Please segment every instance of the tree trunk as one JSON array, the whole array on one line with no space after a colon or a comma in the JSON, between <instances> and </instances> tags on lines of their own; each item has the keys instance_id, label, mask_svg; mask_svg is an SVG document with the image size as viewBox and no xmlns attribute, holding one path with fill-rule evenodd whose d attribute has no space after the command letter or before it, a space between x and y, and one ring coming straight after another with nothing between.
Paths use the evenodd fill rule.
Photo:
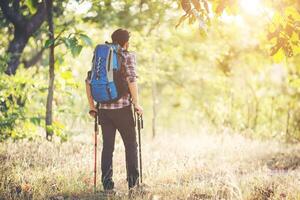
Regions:
<instances>
[{"instance_id":1,"label":"tree trunk","mask_svg":"<svg viewBox=\"0 0 300 200\"><path fill-rule=\"evenodd\" d=\"M28 59L25 60L25 59L21 62L24 64L24 68L29 68L37 64L42 58L45 48L44 47L40 50L34 55L29 59Z\"/></svg>"},{"instance_id":2,"label":"tree trunk","mask_svg":"<svg viewBox=\"0 0 300 200\"><path fill-rule=\"evenodd\" d=\"M270 121L270 130L272 137L273 135L273 117L274 103L274 97L272 97L271 100L271 106Z\"/></svg>"},{"instance_id":3,"label":"tree trunk","mask_svg":"<svg viewBox=\"0 0 300 200\"><path fill-rule=\"evenodd\" d=\"M286 133L285 137L286 135L285 139L287 143L290 141L290 133L289 129L290 117L290 104L288 105L287 114L286 129Z\"/></svg>"},{"instance_id":4,"label":"tree trunk","mask_svg":"<svg viewBox=\"0 0 300 200\"><path fill-rule=\"evenodd\" d=\"M54 57L54 43L50 46L49 51L49 80L48 93L46 107L46 137L48 140L52 140L53 131L52 124L52 107L54 88L54 80L55 76L54 71L54 66L55 62ZM47 18L49 30L49 39L54 41L54 34L52 6L53 2L52 0L46 0L48 18Z\"/></svg>"},{"instance_id":5,"label":"tree trunk","mask_svg":"<svg viewBox=\"0 0 300 200\"><path fill-rule=\"evenodd\" d=\"M11 56L8 63L8 67L5 73L9 75L14 75L20 63L20 58L23 51L27 43L29 38L27 35L21 34L19 33L23 31L21 30L16 28L14 33L14 37L12 41L10 42L9 47L7 51L7 53Z\"/></svg>"},{"instance_id":6,"label":"tree trunk","mask_svg":"<svg viewBox=\"0 0 300 200\"><path fill-rule=\"evenodd\" d=\"M157 89L156 78L154 77L152 77L152 81L151 79L152 85L152 109L153 113L152 118L152 138L155 138L156 134L156 128L157 110ZM157 76L156 71L156 55L154 52L152 55L153 70L153 74L152 76ZM149 32L148 34L150 34Z\"/></svg>"},{"instance_id":7,"label":"tree trunk","mask_svg":"<svg viewBox=\"0 0 300 200\"><path fill-rule=\"evenodd\" d=\"M251 113L250 108L250 104L251 102L248 98L247 103L247 116L246 129L250 128L250 115Z\"/></svg>"},{"instance_id":8,"label":"tree trunk","mask_svg":"<svg viewBox=\"0 0 300 200\"><path fill-rule=\"evenodd\" d=\"M259 100L258 102L257 98L255 98L255 113L253 125L252 129L255 130L256 130L257 125L258 121L259 111Z\"/></svg>"},{"instance_id":9,"label":"tree trunk","mask_svg":"<svg viewBox=\"0 0 300 200\"><path fill-rule=\"evenodd\" d=\"M157 110L157 95L156 82L154 81L152 81L152 107L153 111L152 122L152 138L155 138L156 134L156 126Z\"/></svg>"},{"instance_id":10,"label":"tree trunk","mask_svg":"<svg viewBox=\"0 0 300 200\"><path fill-rule=\"evenodd\" d=\"M229 115L229 119L228 120L232 128L234 126L233 115L234 117L233 111L234 113L234 95L233 91L230 91L230 109L229 113L230 111Z\"/></svg>"}]
</instances>

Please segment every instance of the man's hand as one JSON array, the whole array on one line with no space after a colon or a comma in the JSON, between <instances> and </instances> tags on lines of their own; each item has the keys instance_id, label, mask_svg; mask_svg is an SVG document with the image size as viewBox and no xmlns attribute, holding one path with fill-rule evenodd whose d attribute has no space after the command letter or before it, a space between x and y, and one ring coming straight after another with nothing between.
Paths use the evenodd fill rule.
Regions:
<instances>
[{"instance_id":1,"label":"man's hand","mask_svg":"<svg viewBox=\"0 0 300 200\"><path fill-rule=\"evenodd\" d=\"M134 105L134 109L136 113L137 112L139 115L143 115L143 109L140 105L136 104L138 105Z\"/></svg>"},{"instance_id":2,"label":"man's hand","mask_svg":"<svg viewBox=\"0 0 300 200\"><path fill-rule=\"evenodd\" d=\"M97 111L92 109L92 110L89 111L90 117L91 115L94 119L96 117L97 113Z\"/></svg>"}]
</instances>

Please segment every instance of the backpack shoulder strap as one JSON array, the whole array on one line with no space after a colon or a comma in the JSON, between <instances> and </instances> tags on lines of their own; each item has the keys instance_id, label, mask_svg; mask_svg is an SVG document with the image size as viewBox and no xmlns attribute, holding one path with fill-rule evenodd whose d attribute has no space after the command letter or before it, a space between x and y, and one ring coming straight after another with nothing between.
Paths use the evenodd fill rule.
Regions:
<instances>
[{"instance_id":1,"label":"backpack shoulder strap","mask_svg":"<svg viewBox=\"0 0 300 200\"><path fill-rule=\"evenodd\" d=\"M113 48L111 47L109 47L107 59L106 64L106 72L108 81L110 82L114 80L113 77Z\"/></svg>"},{"instance_id":2,"label":"backpack shoulder strap","mask_svg":"<svg viewBox=\"0 0 300 200\"><path fill-rule=\"evenodd\" d=\"M96 52L98 48L100 45L99 43L95 48L93 54L92 62L91 71L91 79L94 77L96 68L97 61L96 58L97 60L96 56Z\"/></svg>"}]
</instances>

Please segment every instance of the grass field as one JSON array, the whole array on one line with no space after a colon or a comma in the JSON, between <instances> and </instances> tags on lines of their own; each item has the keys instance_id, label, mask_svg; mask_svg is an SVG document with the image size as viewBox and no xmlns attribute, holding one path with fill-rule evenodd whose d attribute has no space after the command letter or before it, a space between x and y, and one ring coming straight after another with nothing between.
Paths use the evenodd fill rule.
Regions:
<instances>
[{"instance_id":1,"label":"grass field","mask_svg":"<svg viewBox=\"0 0 300 200\"><path fill-rule=\"evenodd\" d=\"M272 141L260 141L248 139L232 133L210 134L201 133L186 135L170 133L159 136L153 140L143 137L143 159L144 181L150 194L143 196L137 196L136 199L245 199L249 200L264 199L300 199L300 145L287 145ZM106 199L99 194L93 196L93 135L83 134L71 139L66 143L39 141L32 141L6 142L1 144L0 151L0 200L21 199L49 199L53 200L72 199ZM118 135L114 155L114 180L120 195L110 199L127 199L125 172L124 148L121 140ZM100 181L97 189L101 191ZM101 145L99 145L99 156L101 149ZM98 182L100 177L98 173Z\"/></svg>"}]
</instances>

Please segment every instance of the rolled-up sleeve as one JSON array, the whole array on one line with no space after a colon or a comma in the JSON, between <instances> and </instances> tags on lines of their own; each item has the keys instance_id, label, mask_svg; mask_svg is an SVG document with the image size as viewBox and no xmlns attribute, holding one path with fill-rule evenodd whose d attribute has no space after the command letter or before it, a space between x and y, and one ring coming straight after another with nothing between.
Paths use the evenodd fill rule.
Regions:
<instances>
[{"instance_id":1,"label":"rolled-up sleeve","mask_svg":"<svg viewBox=\"0 0 300 200\"><path fill-rule=\"evenodd\" d=\"M132 83L130 82L135 82L137 77L136 68L136 57L134 53L131 52L129 53L125 56L125 61L126 77L127 77L129 82Z\"/></svg>"}]
</instances>

